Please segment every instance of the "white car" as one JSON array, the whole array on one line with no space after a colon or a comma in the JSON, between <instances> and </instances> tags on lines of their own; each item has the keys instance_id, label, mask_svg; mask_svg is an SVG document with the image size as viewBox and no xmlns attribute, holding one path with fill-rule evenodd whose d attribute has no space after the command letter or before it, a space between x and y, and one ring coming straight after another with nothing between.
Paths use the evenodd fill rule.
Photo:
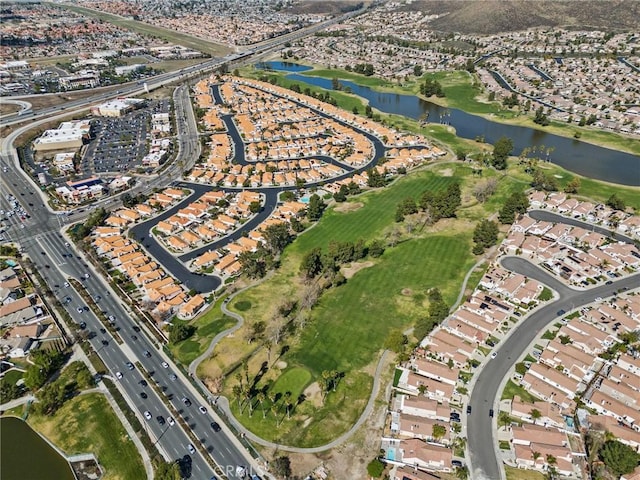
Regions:
<instances>
[{"instance_id":1,"label":"white car","mask_svg":"<svg viewBox=\"0 0 640 480\"><path fill-rule=\"evenodd\" d=\"M491 358L494 359L497 357L497 352L495 351L491 353Z\"/></svg>"},{"instance_id":2,"label":"white car","mask_svg":"<svg viewBox=\"0 0 640 480\"><path fill-rule=\"evenodd\" d=\"M162 367L166 369L167 368L169 368L169 364L166 362L162 362Z\"/></svg>"},{"instance_id":3,"label":"white car","mask_svg":"<svg viewBox=\"0 0 640 480\"><path fill-rule=\"evenodd\" d=\"M144 416L146 419L147 420L151 420L152 418L152 416L150 412L148 411L144 411Z\"/></svg>"},{"instance_id":4,"label":"white car","mask_svg":"<svg viewBox=\"0 0 640 480\"><path fill-rule=\"evenodd\" d=\"M66 288L70 286L69 282L64 282L64 287Z\"/></svg>"},{"instance_id":5,"label":"white car","mask_svg":"<svg viewBox=\"0 0 640 480\"><path fill-rule=\"evenodd\" d=\"M602 300L602 297L596 297L595 300L595 302L602 302L603 298Z\"/></svg>"},{"instance_id":6,"label":"white car","mask_svg":"<svg viewBox=\"0 0 640 480\"><path fill-rule=\"evenodd\" d=\"M206 414L207 413L207 409L203 406L199 406L199 410L202 414Z\"/></svg>"},{"instance_id":7,"label":"white car","mask_svg":"<svg viewBox=\"0 0 640 480\"><path fill-rule=\"evenodd\" d=\"M167 417L167 422L170 426L174 426L175 424L175 422L173 418L171 417Z\"/></svg>"},{"instance_id":8,"label":"white car","mask_svg":"<svg viewBox=\"0 0 640 480\"><path fill-rule=\"evenodd\" d=\"M123 376L121 372L117 371L119 372L116 372L116 375L117 379L122 379Z\"/></svg>"},{"instance_id":9,"label":"white car","mask_svg":"<svg viewBox=\"0 0 640 480\"><path fill-rule=\"evenodd\" d=\"M194 446L190 443L187 446L189 453L193 455L194 454L196 453Z\"/></svg>"}]
</instances>

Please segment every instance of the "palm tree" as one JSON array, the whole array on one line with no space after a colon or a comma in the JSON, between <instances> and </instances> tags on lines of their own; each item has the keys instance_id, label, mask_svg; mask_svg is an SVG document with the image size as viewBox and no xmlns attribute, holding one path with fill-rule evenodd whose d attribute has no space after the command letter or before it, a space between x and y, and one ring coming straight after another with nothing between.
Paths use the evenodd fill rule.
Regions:
<instances>
[{"instance_id":1,"label":"palm tree","mask_svg":"<svg viewBox=\"0 0 640 480\"><path fill-rule=\"evenodd\" d=\"M511 418L508 412L504 411L500 411L499 414L498 419L498 423L503 425L505 429L506 431L506 429L511 422Z\"/></svg>"},{"instance_id":2,"label":"palm tree","mask_svg":"<svg viewBox=\"0 0 640 480\"><path fill-rule=\"evenodd\" d=\"M465 465L461 467L456 467L455 472L456 478L460 480L467 480L469 474L468 469Z\"/></svg>"},{"instance_id":3,"label":"palm tree","mask_svg":"<svg viewBox=\"0 0 640 480\"><path fill-rule=\"evenodd\" d=\"M238 404L239 409L241 405L240 399L241 401L242 395L242 387L239 385L234 385L232 389L233 397L237 400Z\"/></svg>"},{"instance_id":4,"label":"palm tree","mask_svg":"<svg viewBox=\"0 0 640 480\"><path fill-rule=\"evenodd\" d=\"M264 404L263 404L266 398L265 392L259 391L256 397L260 404L263 415L263 419L266 418L266 412L265 414Z\"/></svg>"},{"instance_id":5,"label":"palm tree","mask_svg":"<svg viewBox=\"0 0 640 480\"><path fill-rule=\"evenodd\" d=\"M530 415L534 421L534 425L537 424L537 420L539 420L542 416L541 412L535 408L530 411Z\"/></svg>"},{"instance_id":6,"label":"palm tree","mask_svg":"<svg viewBox=\"0 0 640 480\"><path fill-rule=\"evenodd\" d=\"M276 427L279 427L278 411L278 407L274 404L272 404L271 407L271 411L273 414L276 421Z\"/></svg>"},{"instance_id":7,"label":"palm tree","mask_svg":"<svg viewBox=\"0 0 640 480\"><path fill-rule=\"evenodd\" d=\"M534 461L534 465L540 457L541 456L540 452L535 451L533 452L532 453L532 457Z\"/></svg>"}]
</instances>

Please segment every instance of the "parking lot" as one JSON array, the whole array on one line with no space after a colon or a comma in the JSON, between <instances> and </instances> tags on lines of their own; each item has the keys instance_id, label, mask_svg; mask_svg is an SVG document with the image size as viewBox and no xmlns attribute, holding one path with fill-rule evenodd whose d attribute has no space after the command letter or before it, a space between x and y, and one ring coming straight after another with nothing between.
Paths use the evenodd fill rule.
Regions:
<instances>
[{"instance_id":1,"label":"parking lot","mask_svg":"<svg viewBox=\"0 0 640 480\"><path fill-rule=\"evenodd\" d=\"M151 101L147 107L117 118L105 117L96 118L93 122L95 139L87 147L80 166L83 174L87 176L98 173L118 172L122 173L143 168L141 161L147 151L147 143L149 139L150 121L152 113L169 113L169 100Z\"/></svg>"},{"instance_id":2,"label":"parking lot","mask_svg":"<svg viewBox=\"0 0 640 480\"><path fill-rule=\"evenodd\" d=\"M146 107L118 118L106 117L99 117L92 120L92 133L90 142L81 149L82 158L72 173L72 179L79 180L99 174L111 173L118 174L129 172L137 172L141 173L150 169L142 166L141 160L147 154L150 137L150 125L151 115L155 113L170 113L170 100L150 100ZM47 152L44 156L41 152L35 157L30 145L20 151L22 160L33 170L33 176L37 178L38 174L44 173L48 184L55 186L60 186L70 179L69 175L51 168L52 163L50 159L57 152Z\"/></svg>"}]
</instances>

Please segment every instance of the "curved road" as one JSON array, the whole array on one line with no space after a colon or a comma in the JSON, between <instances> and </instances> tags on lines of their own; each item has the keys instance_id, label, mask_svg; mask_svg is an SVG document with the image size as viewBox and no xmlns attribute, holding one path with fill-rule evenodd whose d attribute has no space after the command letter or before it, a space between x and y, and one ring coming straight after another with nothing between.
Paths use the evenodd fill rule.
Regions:
<instances>
[{"instance_id":1,"label":"curved road","mask_svg":"<svg viewBox=\"0 0 640 480\"><path fill-rule=\"evenodd\" d=\"M498 407L494 404L498 397L501 383L512 367L527 351L532 341L551 323L557 320L557 312L561 310L570 311L592 302L598 297L604 298L612 296L622 288L633 289L640 285L640 273L616 281L608 285L603 285L586 290L573 290L551 275L532 263L520 257L504 257L500 263L505 268L541 282L557 292L558 299L538 309L516 326L508 337L497 347L498 356L487 363L477 376L469 403L473 410L467 421L467 433L471 478L477 480L493 480L504 478L502 466L496 457L495 446L498 440L493 437L493 419L489 417L489 409Z\"/></svg>"}]
</instances>

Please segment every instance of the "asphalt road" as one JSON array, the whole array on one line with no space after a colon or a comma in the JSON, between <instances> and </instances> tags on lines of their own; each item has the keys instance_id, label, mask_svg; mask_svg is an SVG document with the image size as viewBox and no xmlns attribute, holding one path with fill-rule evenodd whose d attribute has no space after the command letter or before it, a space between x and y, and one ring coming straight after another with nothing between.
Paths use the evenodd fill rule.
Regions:
<instances>
[{"instance_id":1,"label":"asphalt road","mask_svg":"<svg viewBox=\"0 0 640 480\"><path fill-rule=\"evenodd\" d=\"M467 418L467 444L470 455L469 468L472 480L494 480L502 478L502 469L496 456L497 439L493 437L493 422L496 418L489 418L489 409L493 408L497 413L499 398L499 388L502 381L516 362L527 353L530 344L536 337L558 318L557 312L561 310L570 312L594 301L596 297L606 298L612 296L622 288L637 288L640 283L640 273L616 281L608 285L603 285L587 290L573 290L539 267L520 257L504 257L501 262L503 267L539 281L557 292L559 298L536 311L515 327L511 335L498 346L496 358L488 361L480 371L476 373L477 377L469 403L472 409L471 413Z\"/></svg>"}]
</instances>

